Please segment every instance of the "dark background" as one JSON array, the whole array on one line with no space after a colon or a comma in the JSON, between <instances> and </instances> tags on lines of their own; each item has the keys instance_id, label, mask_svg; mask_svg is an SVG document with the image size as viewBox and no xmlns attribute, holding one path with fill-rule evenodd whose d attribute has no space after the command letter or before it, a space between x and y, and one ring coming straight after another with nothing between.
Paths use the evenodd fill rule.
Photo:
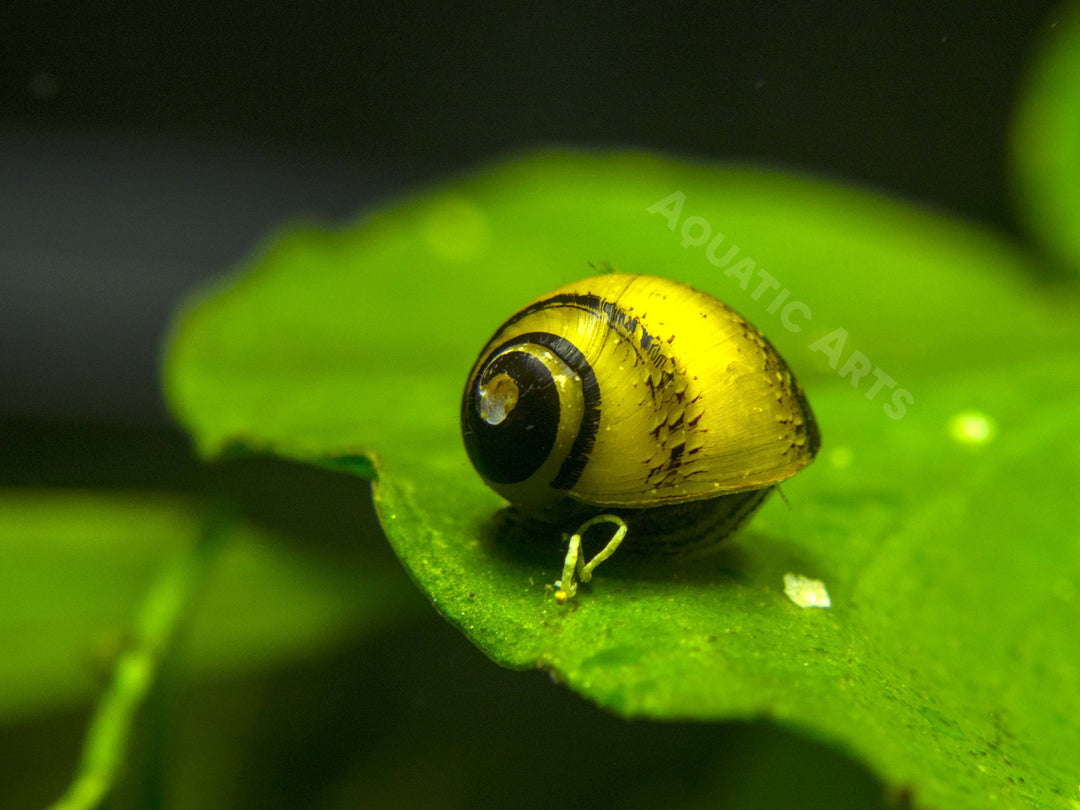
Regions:
<instances>
[{"instance_id":1,"label":"dark background","mask_svg":"<svg viewBox=\"0 0 1080 810\"><path fill-rule=\"evenodd\" d=\"M725 161L766 163L868 186L1023 237L1011 207L1007 171L1007 126L1022 77L1040 36L1052 31L1051 3L906 3L560 4L497 12L483 4L243 3L80 2L8 2L0 6L0 485L211 489L223 485L191 460L182 436L170 427L157 390L157 358L168 318L184 291L236 264L276 226L303 218L339 223L383 198L512 149L543 143L644 147ZM253 746L244 773L267 784L282 806L302 806L318 787L342 778L350 757L384 780L386 806L410 797L423 806L478 800L467 786L487 780L495 798L594 801L694 796L690 783L711 784L708 795L802 804L838 807L834 782L877 797L868 775L797 738L758 726L624 725L536 676L498 671L428 610L430 621L334 660L270 675L263 684L222 684L200 699L208 717L257 693L284 710L257 709L240 739ZM68 713L0 732L0 757L38 780L23 792L37 800L54 796L70 772L86 714ZM261 503L251 482L234 484L258 511L272 500L279 519L304 526L304 508L330 512L299 484L275 467ZM374 554L390 554L352 490L336 493L344 537L367 525ZM515 781L504 773L507 755L515 768L545 770L540 781ZM430 786L402 764L422 756ZM575 783L597 765L609 774ZM674 781L658 788L657 768Z\"/></svg>"},{"instance_id":2,"label":"dark background","mask_svg":"<svg viewBox=\"0 0 1080 810\"><path fill-rule=\"evenodd\" d=\"M498 11L467 2L406 4L243 2L6 2L0 14L0 414L116 421L161 421L154 366L163 323L180 292L234 264L275 225L298 218L341 219L383 196L511 149L543 142L640 146L729 161L777 164L869 186L1009 230L1015 229L1006 179L1006 129L1018 86L1039 35L1051 29L1049 2L864 3L566 4Z\"/></svg>"}]
</instances>

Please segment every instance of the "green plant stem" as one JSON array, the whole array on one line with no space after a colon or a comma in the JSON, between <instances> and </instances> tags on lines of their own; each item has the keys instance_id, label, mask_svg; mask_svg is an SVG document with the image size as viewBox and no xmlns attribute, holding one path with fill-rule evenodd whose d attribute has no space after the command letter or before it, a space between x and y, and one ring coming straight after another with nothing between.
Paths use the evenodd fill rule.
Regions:
<instances>
[{"instance_id":1,"label":"green plant stem","mask_svg":"<svg viewBox=\"0 0 1080 810\"><path fill-rule=\"evenodd\" d=\"M123 765L136 713L147 697L184 619L190 611L200 586L216 555L224 519L219 513L209 516L199 540L167 561L138 610L131 642L115 663L109 685L100 699L89 727L75 777L67 791L51 806L51 810L85 810L99 806L112 790Z\"/></svg>"}]
</instances>

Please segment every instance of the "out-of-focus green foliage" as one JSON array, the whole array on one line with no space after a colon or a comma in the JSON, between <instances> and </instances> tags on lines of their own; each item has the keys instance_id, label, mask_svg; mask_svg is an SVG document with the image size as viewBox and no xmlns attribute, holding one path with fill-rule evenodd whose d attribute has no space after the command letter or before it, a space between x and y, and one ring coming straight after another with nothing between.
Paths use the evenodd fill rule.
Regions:
<instances>
[{"instance_id":1,"label":"out-of-focus green foliage","mask_svg":"<svg viewBox=\"0 0 1080 810\"><path fill-rule=\"evenodd\" d=\"M7 722L78 703L99 692L110 677L111 664L127 645L138 605L159 570L198 539L207 510L195 500L165 495L8 490L0 493L0 634L5 652L0 659L0 720ZM240 520L227 528L206 587L194 607L183 664L193 675L239 673L314 656L387 622L395 609L400 582L363 569L336 567L296 552L273 535Z\"/></svg>"},{"instance_id":2,"label":"out-of-focus green foliage","mask_svg":"<svg viewBox=\"0 0 1080 810\"><path fill-rule=\"evenodd\" d=\"M1030 229L1076 273L1080 273L1080 4L1068 2L1047 22L1042 45L1032 67L1013 122L1012 142L1020 209Z\"/></svg>"},{"instance_id":3,"label":"out-of-focus green foliage","mask_svg":"<svg viewBox=\"0 0 1080 810\"><path fill-rule=\"evenodd\" d=\"M1076 301L1040 288L1038 266L993 235L868 194L780 174L692 165L636 154L593 155L550 153L496 167L370 215L353 230L294 233L274 242L251 268L193 302L175 327L165 380L171 404L206 456L257 451L375 476L375 502L388 537L410 573L440 611L492 658L512 668L541 667L606 708L635 717L717 719L768 717L856 754L896 789L910 789L919 805L962 808L1062 802L1076 791L1074 751L1080 750L1080 642L1070 629L1079 618L1077 531L1062 504L1077 483L1080 453L1059 437L1075 433L1080 394ZM619 556L569 608L557 608L545 590L562 563L559 537L507 537L493 520L501 504L470 470L456 425L461 386L478 349L501 320L528 300L567 280L591 274L590 262L673 276L711 292L751 318L776 344L803 382L822 427L825 449L817 463L784 487L793 508L776 500L716 558L689 562ZM781 579L788 571L824 579L834 605L825 612L799 609L784 597ZM783 290L806 309L787 318L772 303ZM876 372L853 377L863 360Z\"/></svg>"}]
</instances>

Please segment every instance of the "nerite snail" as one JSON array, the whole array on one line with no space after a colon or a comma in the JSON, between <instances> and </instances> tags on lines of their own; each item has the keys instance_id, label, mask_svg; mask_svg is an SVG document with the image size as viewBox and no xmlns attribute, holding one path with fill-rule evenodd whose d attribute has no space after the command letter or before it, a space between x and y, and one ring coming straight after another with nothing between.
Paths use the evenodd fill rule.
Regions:
<instances>
[{"instance_id":1,"label":"nerite snail","mask_svg":"<svg viewBox=\"0 0 1080 810\"><path fill-rule=\"evenodd\" d=\"M485 345L469 375L463 398L461 420L467 454L485 482L528 518L573 532L555 598L564 604L621 542L649 550L680 551L711 546L731 533L761 505L773 487L811 463L820 446L820 435L803 391L778 353L755 327L715 298L675 281L651 276L610 274L568 284L531 303L509 318ZM600 520L619 527L608 545L586 565L581 556L581 534Z\"/></svg>"}]
</instances>

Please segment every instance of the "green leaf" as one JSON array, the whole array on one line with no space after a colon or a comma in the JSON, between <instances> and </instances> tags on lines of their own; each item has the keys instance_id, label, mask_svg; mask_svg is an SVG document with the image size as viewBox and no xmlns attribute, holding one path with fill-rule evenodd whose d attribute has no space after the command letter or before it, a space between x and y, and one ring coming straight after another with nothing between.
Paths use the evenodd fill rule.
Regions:
<instances>
[{"instance_id":1,"label":"green leaf","mask_svg":"<svg viewBox=\"0 0 1080 810\"><path fill-rule=\"evenodd\" d=\"M627 716L710 719L767 717L851 751L920 805L962 808L1061 801L1075 794L1080 743L1080 645L1068 629L1080 616L1080 551L1063 494L1078 485L1078 449L1058 438L1076 432L1080 385L1075 298L1039 287L1039 268L1003 241L974 228L856 190L770 172L687 164L646 155L549 153L498 166L367 216L352 230L289 234L267 249L252 268L207 292L178 319L167 358L166 385L171 405L207 456L254 450L375 476L375 502L388 537L412 576L440 611L493 659L512 668L542 667L596 703ZM477 351L507 314L562 282L591 273L588 262L673 276L721 296L765 331L801 378L821 425L826 448L817 463L783 487L792 508L776 499L716 557L692 561L616 555L568 608L557 607L544 587L561 573L560 538L510 536L498 523L499 499L483 487L464 456L457 423L461 386ZM798 609L782 592L787 572L823 579L832 597L831 610ZM851 373L856 352L913 397L902 415L892 406L890 389ZM686 198L673 226L655 205L677 191ZM693 238L705 228L726 238L712 255ZM813 345L844 330L838 358ZM806 308L783 315L782 293ZM718 260L730 244L739 249L726 263Z\"/></svg>"},{"instance_id":2,"label":"green leaf","mask_svg":"<svg viewBox=\"0 0 1080 810\"><path fill-rule=\"evenodd\" d=\"M1043 32L1041 45L1027 79L1013 123L1012 146L1020 210L1029 228L1075 273L1080 273L1080 4L1066 2L1048 22Z\"/></svg>"},{"instance_id":3,"label":"green leaf","mask_svg":"<svg viewBox=\"0 0 1080 810\"><path fill-rule=\"evenodd\" d=\"M0 633L6 648L0 660L0 719L7 721L85 699L101 690L113 661L128 641L137 608L152 580L173 555L197 542L205 511L196 501L161 495L9 490L0 492ZM306 658L392 621L399 581L379 576L382 572L343 569L297 554L273 535L240 521L228 527L194 620L184 658L185 667L196 676L252 671L256 667Z\"/></svg>"}]
</instances>

